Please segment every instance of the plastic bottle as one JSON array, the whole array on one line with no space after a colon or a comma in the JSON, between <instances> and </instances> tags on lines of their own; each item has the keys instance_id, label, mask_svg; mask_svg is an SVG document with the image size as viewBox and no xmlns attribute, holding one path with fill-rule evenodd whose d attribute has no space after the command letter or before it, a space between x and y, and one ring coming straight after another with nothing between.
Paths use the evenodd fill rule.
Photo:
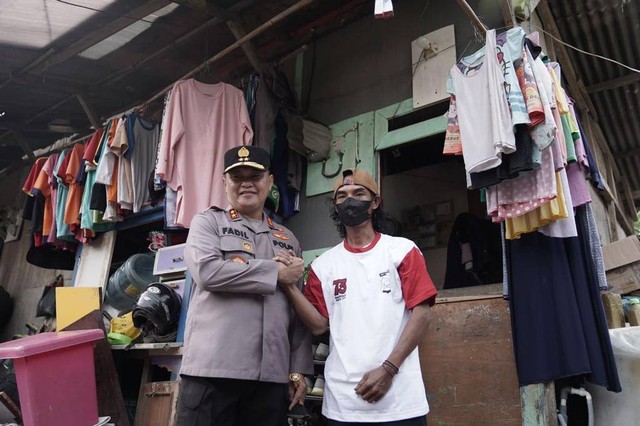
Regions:
<instances>
[{"instance_id":1,"label":"plastic bottle","mask_svg":"<svg viewBox=\"0 0 640 426\"><path fill-rule=\"evenodd\" d=\"M115 271L110 278L107 287L105 297L105 301L110 305L122 312L132 310L139 296L152 282L157 281L157 277L153 275L154 253L146 253L142 254L135 254L128 258L126 262Z\"/></svg>"}]
</instances>

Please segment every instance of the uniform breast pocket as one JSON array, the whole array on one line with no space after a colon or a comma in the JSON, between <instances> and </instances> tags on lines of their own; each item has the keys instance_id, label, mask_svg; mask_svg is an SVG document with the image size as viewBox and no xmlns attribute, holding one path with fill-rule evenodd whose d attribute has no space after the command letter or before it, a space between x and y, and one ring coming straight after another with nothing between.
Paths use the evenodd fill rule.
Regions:
<instances>
[{"instance_id":1,"label":"uniform breast pocket","mask_svg":"<svg viewBox=\"0 0 640 426\"><path fill-rule=\"evenodd\" d=\"M228 260L246 261L255 258L255 246L253 242L245 240L241 238L233 237L229 236L220 238L220 246L223 259Z\"/></svg>"}]
</instances>

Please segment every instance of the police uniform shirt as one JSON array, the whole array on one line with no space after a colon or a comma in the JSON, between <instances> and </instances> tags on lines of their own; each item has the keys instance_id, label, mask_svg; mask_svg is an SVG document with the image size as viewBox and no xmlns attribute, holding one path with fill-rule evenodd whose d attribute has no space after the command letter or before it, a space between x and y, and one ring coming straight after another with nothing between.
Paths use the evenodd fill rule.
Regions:
<instances>
[{"instance_id":1,"label":"police uniform shirt","mask_svg":"<svg viewBox=\"0 0 640 426\"><path fill-rule=\"evenodd\" d=\"M298 241L288 229L272 222L266 215L258 226L253 225L232 208L224 210L214 207L194 217L192 222L185 250L185 260L194 283L187 319L181 374L204 377L228 378L286 383L290 372L313 373L313 362L311 354L311 334L295 315L285 295L277 286L277 263L272 259L280 249L291 249L299 256L301 251Z\"/></svg>"}]
</instances>

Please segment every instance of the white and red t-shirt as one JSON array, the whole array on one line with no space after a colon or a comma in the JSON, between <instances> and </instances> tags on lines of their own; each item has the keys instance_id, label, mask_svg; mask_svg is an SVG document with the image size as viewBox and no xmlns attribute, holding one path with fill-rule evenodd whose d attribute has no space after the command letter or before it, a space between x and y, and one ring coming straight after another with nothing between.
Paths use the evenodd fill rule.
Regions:
<instances>
[{"instance_id":1,"label":"white and red t-shirt","mask_svg":"<svg viewBox=\"0 0 640 426\"><path fill-rule=\"evenodd\" d=\"M364 248L353 248L345 241L324 253L313 262L307 280L305 295L321 314L329 319L330 335L330 352L325 365L325 390L322 412L329 419L346 422L384 422L401 420L426 415L429 410L420 368L417 348L409 355L399 369L387 394L375 404L367 403L355 393L354 389L365 373L381 365L393 350L410 316L410 310L424 301L434 304L437 291L427 271L423 255L413 242L404 238L394 237L378 233L372 243Z\"/></svg>"}]
</instances>

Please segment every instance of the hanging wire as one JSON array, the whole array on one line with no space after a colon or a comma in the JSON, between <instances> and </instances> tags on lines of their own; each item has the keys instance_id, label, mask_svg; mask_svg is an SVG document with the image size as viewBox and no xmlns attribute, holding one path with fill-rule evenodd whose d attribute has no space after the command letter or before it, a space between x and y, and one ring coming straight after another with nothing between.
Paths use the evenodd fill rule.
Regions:
<instances>
[{"instance_id":1,"label":"hanging wire","mask_svg":"<svg viewBox=\"0 0 640 426\"><path fill-rule=\"evenodd\" d=\"M635 68L610 58L597 54L586 51L563 41L557 38L552 34L539 27L539 26L531 22L531 25L540 31L548 35L552 38L557 42L568 47L586 55L594 57L616 64L636 73L640 73L640 69Z\"/></svg>"},{"instance_id":2,"label":"hanging wire","mask_svg":"<svg viewBox=\"0 0 640 426\"><path fill-rule=\"evenodd\" d=\"M427 0L426 4L423 9L420 16L424 16L429 6L430 0Z\"/></svg>"}]
</instances>

